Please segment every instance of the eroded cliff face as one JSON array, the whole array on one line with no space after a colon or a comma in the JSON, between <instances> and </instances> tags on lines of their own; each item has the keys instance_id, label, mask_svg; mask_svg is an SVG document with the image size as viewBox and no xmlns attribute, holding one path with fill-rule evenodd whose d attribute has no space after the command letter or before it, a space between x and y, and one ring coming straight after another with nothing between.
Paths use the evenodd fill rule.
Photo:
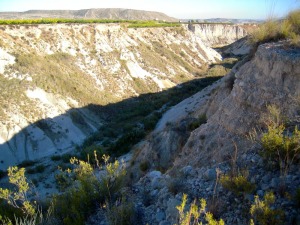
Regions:
<instances>
[{"instance_id":1,"label":"eroded cliff face","mask_svg":"<svg viewBox=\"0 0 300 225\"><path fill-rule=\"evenodd\" d=\"M236 144L240 155L247 151L252 144L248 138L253 130L259 131L265 128L269 113L267 108L272 105L276 106L289 121L297 121L299 117L300 75L300 50L286 47L284 43L269 43L259 47L253 59L245 64L234 74L235 79L232 90L228 96L225 95L222 101L217 102L218 107L214 113L211 113L211 108L206 109L209 115L208 122L192 132L182 152L183 157L176 160L175 165L182 165L183 162L193 165L207 165L214 160L218 162L224 161L228 156L232 155ZM213 104L215 99L210 100ZM193 155L197 155L197 157L190 157Z\"/></svg>"},{"instance_id":2,"label":"eroded cliff face","mask_svg":"<svg viewBox=\"0 0 300 225\"><path fill-rule=\"evenodd\" d=\"M73 148L98 129L103 123L103 116L99 111L99 107L118 102L124 99L136 96L142 93L151 93L163 90L192 79L199 75L207 65L221 59L219 53L204 44L200 38L185 27L173 28L156 28L130 29L124 24L59 24L55 25L16 25L0 27L0 46L1 114L0 135L1 169L25 159L35 159L55 153L60 153Z\"/></svg>"},{"instance_id":3,"label":"eroded cliff face","mask_svg":"<svg viewBox=\"0 0 300 225\"><path fill-rule=\"evenodd\" d=\"M195 24L190 26L190 28L195 34L196 35L202 39L205 44L209 46L214 47L222 46L230 44L246 36L249 32L249 31L255 27L255 25L240 25L218 24Z\"/></svg>"},{"instance_id":4,"label":"eroded cliff face","mask_svg":"<svg viewBox=\"0 0 300 225\"><path fill-rule=\"evenodd\" d=\"M172 171L178 171L182 168L188 166L199 168L227 161L237 147L240 155L249 150L253 144L249 139L249 135L254 129L259 132L264 128L268 112L268 106L274 105L280 109L282 114L291 121L297 121L299 117L300 75L300 51L286 46L285 42L262 44L251 60L246 59L237 64L229 74L211 86L175 106L162 117L155 130L143 146L139 146L140 154L135 158L141 162L148 161L153 168L162 168L167 169L173 166ZM191 123L197 120L202 115L206 115L207 121L194 130L190 130Z\"/></svg>"}]
</instances>

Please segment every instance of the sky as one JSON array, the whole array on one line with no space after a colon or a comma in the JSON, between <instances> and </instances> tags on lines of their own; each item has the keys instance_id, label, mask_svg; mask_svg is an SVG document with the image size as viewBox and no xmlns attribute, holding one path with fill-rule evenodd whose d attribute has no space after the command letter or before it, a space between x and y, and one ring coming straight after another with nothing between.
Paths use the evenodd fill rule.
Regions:
<instances>
[{"instance_id":1,"label":"sky","mask_svg":"<svg viewBox=\"0 0 300 225\"><path fill-rule=\"evenodd\" d=\"M162 12L170 16L180 19L193 19L216 18L227 18L250 19L265 19L271 16L274 17L280 17L284 16L291 10L300 8L300 0L0 0L0 11L24 11L32 9L54 10L55 9L69 9L74 10L78 9L101 8L123 8Z\"/></svg>"}]
</instances>

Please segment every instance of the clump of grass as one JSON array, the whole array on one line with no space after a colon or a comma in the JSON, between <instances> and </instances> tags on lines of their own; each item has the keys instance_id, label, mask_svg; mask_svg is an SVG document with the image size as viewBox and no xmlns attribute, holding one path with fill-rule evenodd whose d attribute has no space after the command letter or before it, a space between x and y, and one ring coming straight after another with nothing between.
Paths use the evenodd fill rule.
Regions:
<instances>
[{"instance_id":1,"label":"clump of grass","mask_svg":"<svg viewBox=\"0 0 300 225\"><path fill-rule=\"evenodd\" d=\"M289 25L288 23L290 30L289 28L290 32L289 35L291 39L292 43L293 44L298 46L299 48L300 44L300 10L298 10L290 13L287 18Z\"/></svg>"},{"instance_id":2,"label":"clump of grass","mask_svg":"<svg viewBox=\"0 0 300 225\"><path fill-rule=\"evenodd\" d=\"M107 220L109 225L113 225L117 224L122 225L126 225L135 224L135 219L134 204L126 199L124 198L121 199L114 204L110 205L108 205L106 215Z\"/></svg>"},{"instance_id":3,"label":"clump of grass","mask_svg":"<svg viewBox=\"0 0 300 225\"><path fill-rule=\"evenodd\" d=\"M268 21L261 25L260 26L260 27L251 34L251 41L254 43L262 43L279 40L285 38L280 30L280 26L278 22L273 20L268 20Z\"/></svg>"},{"instance_id":4,"label":"clump of grass","mask_svg":"<svg viewBox=\"0 0 300 225\"><path fill-rule=\"evenodd\" d=\"M183 194L182 200L181 204L176 207L179 213L179 225L201 224L200 220L204 220L208 223L206 224L215 225L223 225L225 224L222 218L218 221L219 220L214 219L214 215L210 212L207 212L206 207L206 200L201 198L199 204L195 201L192 202L189 208L189 209L186 210L187 200L187 195Z\"/></svg>"},{"instance_id":5,"label":"clump of grass","mask_svg":"<svg viewBox=\"0 0 300 225\"><path fill-rule=\"evenodd\" d=\"M293 131L287 129L281 117L280 111L274 106L270 106L269 108L271 120L270 124L268 124L268 131L264 133L261 138L261 144L263 149L261 152L262 157L263 157L269 166L275 165L274 166L280 169L281 177L286 177L292 165L300 160L300 131L296 125Z\"/></svg>"},{"instance_id":6,"label":"clump of grass","mask_svg":"<svg viewBox=\"0 0 300 225\"><path fill-rule=\"evenodd\" d=\"M273 205L275 202L275 195L271 192L267 192L265 195L263 200L260 200L258 196L255 196L255 201L251 206L250 212L252 217L251 222L251 224L259 224L263 225L274 224L274 225L278 224L283 224L284 218L284 213L282 210L278 209L274 209Z\"/></svg>"},{"instance_id":7,"label":"clump of grass","mask_svg":"<svg viewBox=\"0 0 300 225\"><path fill-rule=\"evenodd\" d=\"M251 42L259 44L268 42L281 40L284 39L289 39L291 40L291 44L299 47L300 45L300 10L291 11L285 19L281 21L277 21L273 19L270 19L263 24L251 34Z\"/></svg>"},{"instance_id":8,"label":"clump of grass","mask_svg":"<svg viewBox=\"0 0 300 225\"><path fill-rule=\"evenodd\" d=\"M248 173L244 172L244 174L241 173L236 176L225 175L221 176L220 181L220 182L224 188L230 191L231 191L237 195L246 194L253 192L255 188L255 185L249 182L247 178L248 178Z\"/></svg>"}]
</instances>

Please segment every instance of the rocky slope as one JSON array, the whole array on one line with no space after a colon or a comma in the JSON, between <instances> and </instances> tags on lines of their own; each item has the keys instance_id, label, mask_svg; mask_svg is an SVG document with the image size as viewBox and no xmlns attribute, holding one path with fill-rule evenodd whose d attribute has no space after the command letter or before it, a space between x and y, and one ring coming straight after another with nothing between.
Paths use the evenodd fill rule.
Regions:
<instances>
[{"instance_id":1,"label":"rocky slope","mask_svg":"<svg viewBox=\"0 0 300 225\"><path fill-rule=\"evenodd\" d=\"M61 24L57 25L24 25L0 26L0 33L1 40L0 45L1 112L0 147L2 163L0 167L4 168L11 164L27 159L39 158L55 152L59 153L78 145L87 137L101 126L103 117L110 117L101 113L101 106L117 102L126 98L137 96L142 93L158 92L199 76L209 64L221 59L221 55L203 43L200 37L189 31L186 26L175 28L154 28L132 29L123 24L101 24L81 25Z\"/></svg>"},{"instance_id":2,"label":"rocky slope","mask_svg":"<svg viewBox=\"0 0 300 225\"><path fill-rule=\"evenodd\" d=\"M149 160L158 167L165 165L159 163L158 157L163 156L168 158L165 160L171 164L176 157L175 166L193 165L194 166L201 165L202 166L211 164L212 160L221 162L227 154L231 154L234 149L234 144L241 145L240 152L251 146L245 137L254 129L260 128L264 126L263 120L267 112L268 105L275 105L279 107L284 115L292 121L298 120L298 116L297 112L299 105L298 103L299 91L299 50L289 49L285 49L282 43L273 43L260 46L256 53L254 58L249 61L246 59L237 64L231 72L223 78L204 90L189 98L180 103L164 114L150 138L149 144L154 146L159 149L148 148L148 143L139 156ZM205 113L208 121L190 133L187 129L188 123L194 120ZM185 142L181 143L177 137L172 134L182 132L186 132ZM160 148L160 143L166 146L173 146L174 150L169 153L166 147ZM149 154L154 155L149 159Z\"/></svg>"},{"instance_id":3,"label":"rocky slope","mask_svg":"<svg viewBox=\"0 0 300 225\"><path fill-rule=\"evenodd\" d=\"M137 153L133 159L133 177L139 170L142 177L136 185L137 192L148 194L152 200L151 207L145 207L147 223L156 224L172 224L176 222L174 208L180 204L182 193L188 193L192 199L202 197L209 200L209 209L214 211L215 215L222 217L226 224L249 224L249 211L255 195L250 194L242 198L223 188L218 182L217 174L223 174L231 170L234 165L241 169L246 168L249 172L249 179L256 187L254 193L261 197L268 191L274 191L277 199L274 206L285 211L286 218L285 223L291 224L299 220L297 209L293 198L287 198L281 195L280 182L282 174L279 170L268 168L259 153L261 149L260 145L251 141L249 138L255 129L258 135L265 130L270 114L267 108L271 105L280 109L282 115L292 124L299 124L300 52L299 48L287 47L287 42L261 44L253 57L248 57L236 65L230 73L216 83L175 106L164 115L154 131L147 140L136 147ZM285 179L285 191L293 197L300 182L299 164L292 165ZM150 172L141 171L141 164L147 164ZM205 114L208 119L199 121ZM190 125L198 121L196 128Z\"/></svg>"},{"instance_id":4,"label":"rocky slope","mask_svg":"<svg viewBox=\"0 0 300 225\"><path fill-rule=\"evenodd\" d=\"M284 43L270 43L259 47L254 57L251 61L246 63L234 73L230 74L226 79L234 79L232 76L236 77L234 83L223 82L222 86L214 95L213 99L209 100L209 105L206 109L202 108L208 117L208 122L192 133L183 149L183 155L190 155L182 159L192 165L200 164L203 165L210 161L211 158L222 161L234 148L233 143L236 143L241 155L247 148L247 142L244 138L254 129L258 130L265 127L266 117L268 112L267 107L273 105L278 107L287 120L292 121L298 121L299 100L300 70L299 62L300 58L300 54L299 49L289 48L285 49ZM190 156L195 154L188 154L190 149L196 149L200 150L198 155L201 160L196 162ZM201 135L204 135L203 140L198 140ZM219 95L227 96L220 100ZM232 144L227 141L232 139ZM226 92L231 94L226 95Z\"/></svg>"},{"instance_id":5,"label":"rocky slope","mask_svg":"<svg viewBox=\"0 0 300 225\"><path fill-rule=\"evenodd\" d=\"M178 19L170 17L163 13L150 11L137 10L129 9L107 8L97 8L95 9L69 10L31 10L23 12L0 12L0 18L5 19L14 19L18 18L23 19L46 18L76 18L97 19L107 19L130 20L159 20L171 22L178 22Z\"/></svg>"}]
</instances>

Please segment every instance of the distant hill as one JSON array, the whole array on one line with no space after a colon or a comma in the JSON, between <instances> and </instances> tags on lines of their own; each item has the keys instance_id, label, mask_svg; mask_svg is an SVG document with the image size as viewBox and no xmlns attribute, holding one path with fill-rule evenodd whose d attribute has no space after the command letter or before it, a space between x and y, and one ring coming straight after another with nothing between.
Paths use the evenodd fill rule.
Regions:
<instances>
[{"instance_id":1,"label":"distant hill","mask_svg":"<svg viewBox=\"0 0 300 225\"><path fill-rule=\"evenodd\" d=\"M135 20L162 20L170 22L175 22L179 20L171 17L170 17L163 13L150 11L136 10L131 9L109 8L101 8L97 9L93 9L71 10L31 10L23 12L0 12L0 19L22 19L45 18L76 18L99 19L114 19Z\"/></svg>"},{"instance_id":2,"label":"distant hill","mask_svg":"<svg viewBox=\"0 0 300 225\"><path fill-rule=\"evenodd\" d=\"M201 23L205 22L210 23L231 23L235 24L256 23L262 23L263 21L263 20L245 19L239 19L221 18L210 18L208 19L184 19L180 21L184 22L193 21Z\"/></svg>"}]
</instances>

